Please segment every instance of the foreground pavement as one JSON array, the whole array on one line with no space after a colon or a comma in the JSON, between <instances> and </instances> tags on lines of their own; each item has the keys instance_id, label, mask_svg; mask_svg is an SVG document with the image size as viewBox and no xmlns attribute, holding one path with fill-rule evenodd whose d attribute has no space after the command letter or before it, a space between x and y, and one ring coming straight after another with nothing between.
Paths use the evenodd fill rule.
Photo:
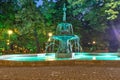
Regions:
<instances>
[{"instance_id":1,"label":"foreground pavement","mask_svg":"<svg viewBox=\"0 0 120 80\"><path fill-rule=\"evenodd\" d=\"M48 66L40 67L0 67L0 80L120 80L120 69L119 67L101 66L97 66L93 65L95 66L83 65L76 65L74 66L52 66L46 67Z\"/></svg>"}]
</instances>

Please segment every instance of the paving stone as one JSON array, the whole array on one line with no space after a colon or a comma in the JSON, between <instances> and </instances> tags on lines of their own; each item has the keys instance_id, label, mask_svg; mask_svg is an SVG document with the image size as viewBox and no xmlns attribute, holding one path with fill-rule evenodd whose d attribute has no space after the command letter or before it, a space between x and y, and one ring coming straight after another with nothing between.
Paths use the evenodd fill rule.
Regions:
<instances>
[{"instance_id":1,"label":"paving stone","mask_svg":"<svg viewBox=\"0 0 120 80\"><path fill-rule=\"evenodd\" d=\"M78 66L57 66L41 67L0 67L0 80L120 80L120 75L119 77L120 72L120 68L119 67L115 67L107 66L108 67L102 66L86 66L88 65L84 66L80 66L80 65Z\"/></svg>"}]
</instances>

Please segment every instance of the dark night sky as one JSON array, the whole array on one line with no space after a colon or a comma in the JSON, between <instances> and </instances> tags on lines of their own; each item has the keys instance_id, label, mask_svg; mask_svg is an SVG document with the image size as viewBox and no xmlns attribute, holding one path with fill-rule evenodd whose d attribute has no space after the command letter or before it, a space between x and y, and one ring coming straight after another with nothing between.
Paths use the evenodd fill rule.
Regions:
<instances>
[{"instance_id":1,"label":"dark night sky","mask_svg":"<svg viewBox=\"0 0 120 80\"><path fill-rule=\"evenodd\" d=\"M43 4L43 0L36 1L37 5L36 4L37 7ZM56 0L52 0L54 2L56 2ZM49 0L47 0L49 1L51 0Z\"/></svg>"}]
</instances>

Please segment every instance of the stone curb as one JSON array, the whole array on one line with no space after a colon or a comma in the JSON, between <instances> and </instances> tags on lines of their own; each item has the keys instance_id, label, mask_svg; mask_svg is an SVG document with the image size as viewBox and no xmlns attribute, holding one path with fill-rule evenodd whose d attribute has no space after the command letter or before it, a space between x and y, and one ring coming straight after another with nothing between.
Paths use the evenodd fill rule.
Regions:
<instances>
[{"instance_id":1,"label":"stone curb","mask_svg":"<svg viewBox=\"0 0 120 80\"><path fill-rule=\"evenodd\" d=\"M87 66L85 65L90 66L104 66L105 68L105 66L120 67L120 61L105 61L91 60L92 61L84 60L69 60L55 61L45 61L31 62L24 62L14 61L0 60L0 67L35 67L50 66L77 66L75 65L83 66Z\"/></svg>"}]
</instances>

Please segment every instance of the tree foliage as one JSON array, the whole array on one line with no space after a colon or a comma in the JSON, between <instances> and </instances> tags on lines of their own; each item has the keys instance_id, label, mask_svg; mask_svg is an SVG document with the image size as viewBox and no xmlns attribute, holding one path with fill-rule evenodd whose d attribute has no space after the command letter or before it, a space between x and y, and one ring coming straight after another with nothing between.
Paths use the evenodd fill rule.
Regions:
<instances>
[{"instance_id":1,"label":"tree foliage","mask_svg":"<svg viewBox=\"0 0 120 80\"><path fill-rule=\"evenodd\" d=\"M21 0L21 8L17 13L15 16L16 25L15 26L19 31L20 36L19 39L22 39L24 44L25 44L24 47L25 45L28 49L32 49L35 50L36 48L38 53L40 50L40 42L44 42L40 40L44 37L40 37L43 35L46 35L45 29L45 25L44 20L41 14L38 9L37 9L35 4L33 0L27 0L23 1ZM24 43L25 42L27 43Z\"/></svg>"},{"instance_id":2,"label":"tree foliage","mask_svg":"<svg viewBox=\"0 0 120 80\"><path fill-rule=\"evenodd\" d=\"M72 4L68 7L73 9L73 15L76 16L77 19L82 21L84 23L88 25L86 26L91 26L93 29L101 31L99 30L105 30L106 26L107 27L106 23L108 20L109 19L111 20L116 19L119 13L120 0L119 2L119 0L113 1L115 0L68 0L69 4Z\"/></svg>"},{"instance_id":3,"label":"tree foliage","mask_svg":"<svg viewBox=\"0 0 120 80\"><path fill-rule=\"evenodd\" d=\"M115 26L118 25L119 24L118 21L119 16L120 12L120 1L118 0L67 0L69 4L72 4L68 6L70 7L69 8L73 9L73 16L75 16L77 20L78 20L83 24L80 26L84 27L83 29L84 33L82 32L83 33L82 38L83 40L89 37L84 37L85 33L87 33L87 35L91 36L91 38L92 40L99 39L98 41L100 41L100 38L105 39L108 41L109 45L109 47L110 49L114 47L117 48L118 48L118 45L115 45L117 44L112 42L116 42L120 41L118 38L119 38L118 34L119 32L117 31L118 27L119 26ZM111 51L116 51L117 49L113 50L110 50ZM112 38L114 36L115 36L117 36L113 38L115 39ZM102 37L100 37L101 35L102 33ZM106 30L107 32L107 33L105 32ZM107 35L107 36L105 35L106 33ZM111 33L112 35L112 37L111 37ZM84 40L83 42L85 42ZM116 23L117 21L117 24ZM110 37L107 37L108 36Z\"/></svg>"},{"instance_id":4,"label":"tree foliage","mask_svg":"<svg viewBox=\"0 0 120 80\"><path fill-rule=\"evenodd\" d=\"M17 44L18 46L26 48L31 50L35 52L35 51L38 52L40 51L40 46L41 48L43 44L41 44L46 42L48 38L47 34L52 31L54 35L56 28L56 27L58 23L62 22L63 13L62 8L63 8L63 4L66 3L67 11L67 22L69 22L73 24L73 26L75 34L79 35L84 41L86 37L87 38L91 38L88 40L93 40L99 38L97 37L101 36L101 32L105 31L110 26L108 23L117 19L118 19L119 14L120 10L120 1L118 0L56 0L56 2L53 2L53 0L41 0L43 1L42 5L36 6L36 2L39 2L39 0L1 0L0 3L0 43L4 46L6 45L6 41L8 38L7 30L10 29L12 29L14 33L12 37L11 35L11 39L13 44Z\"/></svg>"}]
</instances>

